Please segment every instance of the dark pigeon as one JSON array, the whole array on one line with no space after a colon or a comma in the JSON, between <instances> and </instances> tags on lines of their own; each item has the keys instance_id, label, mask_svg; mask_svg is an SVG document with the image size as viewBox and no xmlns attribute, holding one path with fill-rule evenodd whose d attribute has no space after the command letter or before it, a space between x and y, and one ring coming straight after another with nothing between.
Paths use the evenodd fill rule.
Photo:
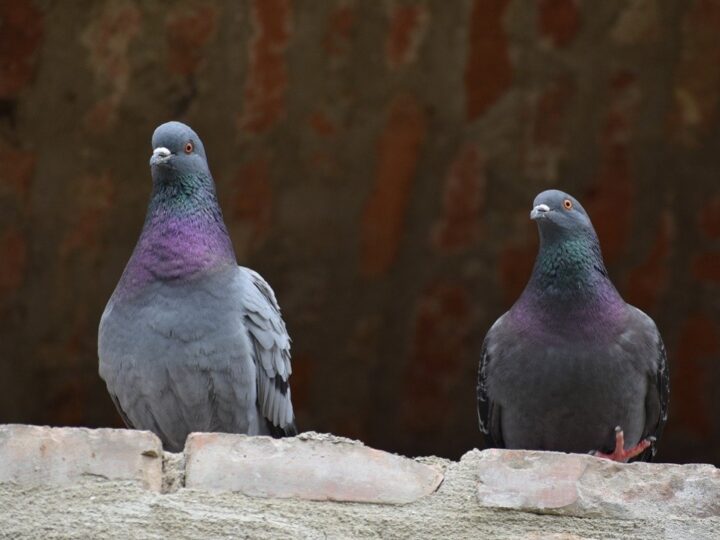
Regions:
<instances>
[{"instance_id":1,"label":"dark pigeon","mask_svg":"<svg viewBox=\"0 0 720 540\"><path fill-rule=\"evenodd\" d=\"M602 257L598 239L587 213L576 199L562 191L548 190L537 196L530 217L537 222L540 236L539 252L528 284L512 308L494 323L484 341L479 371L477 392L480 427L491 446L518 449L532 449L584 453L588 452L619 461L652 459L666 419L669 395L669 379L664 346L654 322L640 310L624 302L608 277Z\"/></svg>"},{"instance_id":2,"label":"dark pigeon","mask_svg":"<svg viewBox=\"0 0 720 540\"><path fill-rule=\"evenodd\" d=\"M102 316L99 329L99 371L122 418L129 427L156 432L168 451L181 451L188 433L195 431L277 435L296 435L290 388L290 340L272 289L258 273L238 265L220 209L202 141L190 127L176 121L158 126L152 138L153 153L150 161L153 189L142 233L120 280Z\"/></svg>"}]
</instances>

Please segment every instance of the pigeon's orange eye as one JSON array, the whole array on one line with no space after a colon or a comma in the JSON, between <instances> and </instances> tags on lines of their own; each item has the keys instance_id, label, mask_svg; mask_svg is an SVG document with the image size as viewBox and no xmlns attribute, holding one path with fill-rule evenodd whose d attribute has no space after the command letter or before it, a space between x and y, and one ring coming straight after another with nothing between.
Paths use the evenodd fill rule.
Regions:
<instances>
[{"instance_id":1,"label":"pigeon's orange eye","mask_svg":"<svg viewBox=\"0 0 720 540\"><path fill-rule=\"evenodd\" d=\"M570 210L573 208L573 204L571 200L567 199L566 198L563 202L563 205L566 210Z\"/></svg>"},{"instance_id":2,"label":"pigeon's orange eye","mask_svg":"<svg viewBox=\"0 0 720 540\"><path fill-rule=\"evenodd\" d=\"M194 148L192 142L188 141L185 146L184 150L186 154L191 154Z\"/></svg>"}]
</instances>

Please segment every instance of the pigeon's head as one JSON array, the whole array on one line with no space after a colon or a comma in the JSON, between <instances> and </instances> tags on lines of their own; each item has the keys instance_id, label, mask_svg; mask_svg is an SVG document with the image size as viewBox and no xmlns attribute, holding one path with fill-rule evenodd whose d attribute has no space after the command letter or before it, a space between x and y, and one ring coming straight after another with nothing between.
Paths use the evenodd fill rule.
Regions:
<instances>
[{"instance_id":1,"label":"pigeon's head","mask_svg":"<svg viewBox=\"0 0 720 540\"><path fill-rule=\"evenodd\" d=\"M153 153L150 159L150 164L153 174L164 174L169 172L183 174L202 172L208 172L207 160L202 142L198 136L189 126L176 121L172 121L163 124L156 128L152 138Z\"/></svg>"},{"instance_id":2,"label":"pigeon's head","mask_svg":"<svg viewBox=\"0 0 720 540\"><path fill-rule=\"evenodd\" d=\"M580 203L573 196L558 190L548 190L539 194L535 199L530 214L530 218L537 222L541 238L547 240L569 238L580 236L596 236L593 226L587 213Z\"/></svg>"}]
</instances>

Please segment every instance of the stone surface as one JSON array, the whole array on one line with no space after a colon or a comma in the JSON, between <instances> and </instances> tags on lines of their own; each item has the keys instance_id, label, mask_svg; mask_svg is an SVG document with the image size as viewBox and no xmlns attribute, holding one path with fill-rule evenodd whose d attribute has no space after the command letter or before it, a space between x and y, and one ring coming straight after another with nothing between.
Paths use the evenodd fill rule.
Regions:
<instances>
[{"instance_id":1,"label":"stone surface","mask_svg":"<svg viewBox=\"0 0 720 540\"><path fill-rule=\"evenodd\" d=\"M477 493L478 474L492 457L514 452L482 452L474 450L465 454L459 463L429 456L413 460L416 465L425 464L443 472L444 481L433 493L403 505L252 497L238 492L183 488L184 455L164 453L166 492L160 493L146 489L139 483L103 476L103 480L29 486L12 482L0 482L0 537L31 539L64 538L112 539L117 537L162 539L231 538L267 539L388 538L399 539L434 538L465 539L490 538L504 540L523 538L566 540L594 539L673 540L707 540L720 538L720 516L699 517L692 515L697 498L687 498L687 515L660 514L649 517L620 518L600 513L581 518L571 515L551 515L514 508L492 508L478 504ZM284 441L295 447L317 448L326 453L328 447L351 454L369 450L360 443L326 434L306 433L294 439ZM695 477L698 466L656 466L657 471L674 470L679 484ZM232 457L238 457L231 448L229 455L219 457L215 464L220 474L234 475ZM145 434L134 432L121 433L111 430L99 430L91 434L104 441L118 441L118 435L134 438ZM634 474L618 474L615 479L627 489L638 481ZM88 435L87 430L42 430L53 431ZM526 453L538 459L547 460L552 454ZM633 471L636 467L619 465L620 471ZM208 439L205 446L220 446Z\"/></svg>"},{"instance_id":2,"label":"stone surface","mask_svg":"<svg viewBox=\"0 0 720 540\"><path fill-rule=\"evenodd\" d=\"M482 505L543 513L554 513L581 517L600 516L627 519L666 517L692 517L703 518L720 516L720 470L711 465L703 464L683 465L643 463L621 464L587 455L493 449L482 452L478 467L478 498Z\"/></svg>"},{"instance_id":3,"label":"stone surface","mask_svg":"<svg viewBox=\"0 0 720 540\"><path fill-rule=\"evenodd\" d=\"M216 433L194 433L189 436L185 447L186 465L185 487L213 491L232 491L255 497L278 498L296 498L310 500L405 504L412 502L435 491L444 477L436 468L403 457L373 449L345 439L303 437L280 439Z\"/></svg>"},{"instance_id":4,"label":"stone surface","mask_svg":"<svg viewBox=\"0 0 720 540\"><path fill-rule=\"evenodd\" d=\"M11 483L25 487L40 486L47 488L81 483L86 480L129 481L152 491L160 491L162 484L162 447L158 438L150 432L112 429L55 428L19 425L0 425L0 483Z\"/></svg>"}]
</instances>

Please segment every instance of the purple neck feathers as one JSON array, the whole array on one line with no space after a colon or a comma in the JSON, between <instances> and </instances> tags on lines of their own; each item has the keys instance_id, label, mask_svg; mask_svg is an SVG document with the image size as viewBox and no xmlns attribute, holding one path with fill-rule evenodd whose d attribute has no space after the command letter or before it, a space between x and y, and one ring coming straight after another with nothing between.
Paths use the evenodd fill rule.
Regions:
<instances>
[{"instance_id":1,"label":"purple neck feathers","mask_svg":"<svg viewBox=\"0 0 720 540\"><path fill-rule=\"evenodd\" d=\"M206 273L210 273L227 266L237 265L235 254L213 191L205 192L200 199L177 201L175 197L153 196L141 235L120 281L118 289L125 291L137 290L153 282L166 282L192 279Z\"/></svg>"}]
</instances>

